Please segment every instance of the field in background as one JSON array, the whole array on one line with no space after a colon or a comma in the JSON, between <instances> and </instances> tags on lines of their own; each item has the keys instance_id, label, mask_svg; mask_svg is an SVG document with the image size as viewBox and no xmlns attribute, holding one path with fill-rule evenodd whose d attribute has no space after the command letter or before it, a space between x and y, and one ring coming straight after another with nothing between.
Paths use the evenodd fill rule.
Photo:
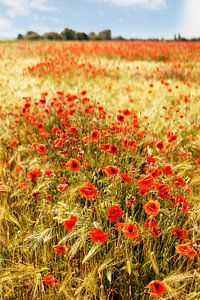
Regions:
<instances>
[{"instance_id":1,"label":"field in background","mask_svg":"<svg viewBox=\"0 0 200 300\"><path fill-rule=\"evenodd\" d=\"M25 42L0 42L0 245L0 299L123 299L146 300L156 296L164 299L199 300L199 225L200 208L199 204L200 164L200 43L156 42ZM147 285L157 279L157 286Z\"/></svg>"}]
</instances>

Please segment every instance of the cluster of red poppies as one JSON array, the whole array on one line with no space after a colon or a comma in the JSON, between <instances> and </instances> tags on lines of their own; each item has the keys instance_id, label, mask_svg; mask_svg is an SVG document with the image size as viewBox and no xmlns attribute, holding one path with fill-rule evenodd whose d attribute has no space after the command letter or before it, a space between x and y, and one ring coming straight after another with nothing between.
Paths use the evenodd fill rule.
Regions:
<instances>
[{"instance_id":1,"label":"cluster of red poppies","mask_svg":"<svg viewBox=\"0 0 200 300\"><path fill-rule=\"evenodd\" d=\"M118 238L127 240L134 245L138 245L150 238L156 239L168 234L169 238L173 237L172 244L174 254L195 258L198 254L191 240L189 229L179 228L174 225L173 228L167 229L168 223L162 224L162 215L168 212L178 214L182 225L190 212L190 204L186 196L191 190L186 178L181 177L175 168L170 165L171 151L176 150L176 156L179 154L176 145L179 138L178 132L166 131L166 142L149 130L145 133L145 121L139 119L135 111L128 109L121 110L116 112L107 112L103 106L91 103L90 99L84 95L88 92L82 91L78 96L59 91L54 98L49 98L47 93L41 94L41 99L33 101L30 97L26 98L24 106L17 109L19 113L11 114L17 134L17 126L22 127L24 123L27 131L33 137L32 146L33 155L37 155L41 166L31 167L27 173L22 166L17 165L14 171L25 175L24 181L18 183L21 188L25 189L30 185L34 190L33 196L36 202L40 197L40 192L36 188L44 181L50 185L44 192L46 203L51 203L55 197L55 188L57 193L69 195L71 190L75 188L76 192L75 201L80 204L79 209L62 220L63 227L68 233L78 227L79 222L84 225L81 210L86 206L91 207L98 219L99 203L103 203L101 214L104 214L103 220L93 227L91 219L86 221L88 237L93 243L110 243ZM165 293L167 286L163 281L153 280L146 287L150 289L152 297L159 297ZM67 249L66 245L59 244L54 246L54 253L61 256L67 255ZM48 285L58 286L58 281L51 275L45 275L42 280ZM22 143L16 135L8 144L13 151ZM193 162L194 168L198 167L198 156ZM113 236L113 229L118 235ZM110 198L108 202L103 199Z\"/></svg>"}]
</instances>

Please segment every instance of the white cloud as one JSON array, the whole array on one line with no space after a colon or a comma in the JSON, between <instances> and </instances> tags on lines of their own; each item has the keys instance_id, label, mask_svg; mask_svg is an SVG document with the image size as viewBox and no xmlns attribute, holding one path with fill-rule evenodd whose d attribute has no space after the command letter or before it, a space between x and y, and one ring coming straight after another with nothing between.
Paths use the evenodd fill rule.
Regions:
<instances>
[{"instance_id":1,"label":"white cloud","mask_svg":"<svg viewBox=\"0 0 200 300\"><path fill-rule=\"evenodd\" d=\"M18 36L16 35L20 32L22 32L22 29L20 28L16 28L18 27L13 28L14 26L13 21L8 19L9 18L3 17L1 17L0 20L0 38L3 39L14 38Z\"/></svg>"},{"instance_id":2,"label":"white cloud","mask_svg":"<svg viewBox=\"0 0 200 300\"><path fill-rule=\"evenodd\" d=\"M0 31L5 31L9 29L10 29L10 28L12 24L12 23L9 19L5 18L1 18L0 21Z\"/></svg>"},{"instance_id":3,"label":"white cloud","mask_svg":"<svg viewBox=\"0 0 200 300\"><path fill-rule=\"evenodd\" d=\"M200 0L185 0L182 16L180 30L182 35L186 37L200 37L200 19L199 15L200 11Z\"/></svg>"},{"instance_id":4,"label":"white cloud","mask_svg":"<svg viewBox=\"0 0 200 300\"><path fill-rule=\"evenodd\" d=\"M34 12L36 11L39 12L47 12L52 10L55 8L49 3L48 2L50 1L44 0L0 0L0 4L5 7L6 10L5 15L9 16L9 17L13 18L17 16L28 16Z\"/></svg>"},{"instance_id":5,"label":"white cloud","mask_svg":"<svg viewBox=\"0 0 200 300\"><path fill-rule=\"evenodd\" d=\"M150 9L159 9L165 6L166 4L166 0L100 0L98 1L105 2L115 5L120 6L138 6Z\"/></svg>"}]
</instances>

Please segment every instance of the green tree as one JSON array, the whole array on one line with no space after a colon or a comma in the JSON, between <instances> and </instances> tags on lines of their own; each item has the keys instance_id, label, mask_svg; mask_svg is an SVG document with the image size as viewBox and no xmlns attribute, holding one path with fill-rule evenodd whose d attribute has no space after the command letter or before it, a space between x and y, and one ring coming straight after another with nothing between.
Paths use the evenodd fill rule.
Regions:
<instances>
[{"instance_id":1,"label":"green tree","mask_svg":"<svg viewBox=\"0 0 200 300\"><path fill-rule=\"evenodd\" d=\"M83 32L77 32L76 35L76 39L79 40L88 40L89 38L87 34Z\"/></svg>"},{"instance_id":2,"label":"green tree","mask_svg":"<svg viewBox=\"0 0 200 300\"><path fill-rule=\"evenodd\" d=\"M76 31L73 31L75 30L69 28L65 28L61 33L61 37L65 40L75 40L76 35Z\"/></svg>"},{"instance_id":3,"label":"green tree","mask_svg":"<svg viewBox=\"0 0 200 300\"><path fill-rule=\"evenodd\" d=\"M107 30L104 30L100 32L99 31L99 36L101 40L111 40L112 36L111 31L110 29L105 29Z\"/></svg>"},{"instance_id":4,"label":"green tree","mask_svg":"<svg viewBox=\"0 0 200 300\"><path fill-rule=\"evenodd\" d=\"M32 40L38 40L42 39L42 36L40 35L36 32L32 31L28 31L25 36L25 39Z\"/></svg>"},{"instance_id":5,"label":"green tree","mask_svg":"<svg viewBox=\"0 0 200 300\"><path fill-rule=\"evenodd\" d=\"M25 37L21 34L18 34L17 39L18 40L23 40L24 38Z\"/></svg>"},{"instance_id":6,"label":"green tree","mask_svg":"<svg viewBox=\"0 0 200 300\"><path fill-rule=\"evenodd\" d=\"M51 40L62 40L62 38L60 34L56 32L48 32L44 34L43 37L44 39Z\"/></svg>"}]
</instances>

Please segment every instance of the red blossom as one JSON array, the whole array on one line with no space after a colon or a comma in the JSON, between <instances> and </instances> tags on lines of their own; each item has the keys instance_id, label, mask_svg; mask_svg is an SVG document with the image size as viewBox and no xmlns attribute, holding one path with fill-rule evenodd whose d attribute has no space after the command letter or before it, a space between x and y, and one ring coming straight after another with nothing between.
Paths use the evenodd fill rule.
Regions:
<instances>
[{"instance_id":1,"label":"red blossom","mask_svg":"<svg viewBox=\"0 0 200 300\"><path fill-rule=\"evenodd\" d=\"M71 214L70 218L64 221L64 226L67 231L70 231L75 225L77 221L77 220L76 216L72 215Z\"/></svg>"},{"instance_id":2,"label":"red blossom","mask_svg":"<svg viewBox=\"0 0 200 300\"><path fill-rule=\"evenodd\" d=\"M153 298L157 298L165 294L167 288L166 287L165 283L161 281L155 280L151 281L146 287L146 288L151 289L151 295Z\"/></svg>"},{"instance_id":3,"label":"red blossom","mask_svg":"<svg viewBox=\"0 0 200 300\"><path fill-rule=\"evenodd\" d=\"M97 190L90 182L86 182L80 187L79 191L81 195L87 199L90 199L91 200L97 197Z\"/></svg>"},{"instance_id":4,"label":"red blossom","mask_svg":"<svg viewBox=\"0 0 200 300\"><path fill-rule=\"evenodd\" d=\"M116 206L112 206L107 212L108 220L112 222L116 222L117 220L122 218L122 214L123 212L121 208L122 207Z\"/></svg>"},{"instance_id":5,"label":"red blossom","mask_svg":"<svg viewBox=\"0 0 200 300\"><path fill-rule=\"evenodd\" d=\"M90 238L91 238L93 242L97 243L98 242L102 243L106 242L108 238L108 234L106 233L102 230L98 228L99 229L93 229L89 231Z\"/></svg>"}]
</instances>

